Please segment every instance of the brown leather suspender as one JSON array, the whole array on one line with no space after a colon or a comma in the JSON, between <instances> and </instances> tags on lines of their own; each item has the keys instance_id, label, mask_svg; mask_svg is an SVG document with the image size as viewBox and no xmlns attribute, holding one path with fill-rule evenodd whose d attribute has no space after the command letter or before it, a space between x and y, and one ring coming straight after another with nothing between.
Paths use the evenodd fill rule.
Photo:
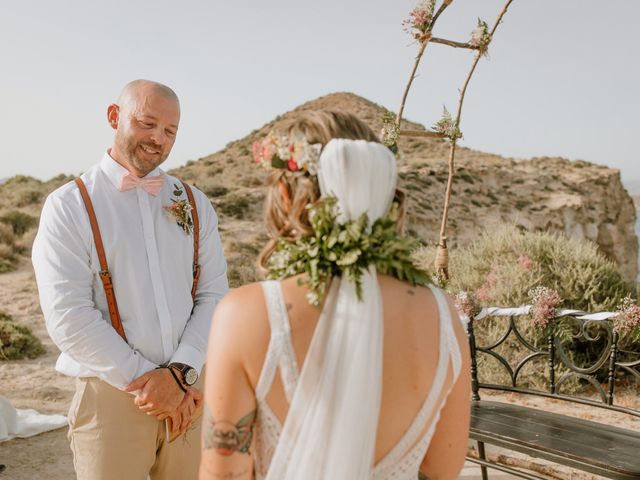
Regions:
<instances>
[{"instance_id":1,"label":"brown leather suspender","mask_svg":"<svg viewBox=\"0 0 640 480\"><path fill-rule=\"evenodd\" d=\"M191 293L194 304L195 302L195 297L200 276L199 253L199 240L200 232L199 219L196 205L192 191L189 185L184 182L181 182L186 192L188 200L192 208L193 234L194 251L192 271L193 273L193 281Z\"/></svg>"},{"instance_id":2,"label":"brown leather suspender","mask_svg":"<svg viewBox=\"0 0 640 480\"><path fill-rule=\"evenodd\" d=\"M82 179L78 177L74 180L78 187L89 217L90 222L100 266L100 270L99 274L104 287L111 322L113 327L122 338L127 341L126 335L121 320L118 308L112 280L108 267L103 243L94 208L86 187ZM193 281L191 293L194 303L200 274L199 255L199 221L196 204L193 195L192 191L188 184L182 182L192 209L192 213L194 244L193 273Z\"/></svg>"},{"instance_id":3,"label":"brown leather suspender","mask_svg":"<svg viewBox=\"0 0 640 480\"><path fill-rule=\"evenodd\" d=\"M104 287L111 322L113 327L124 340L127 341L126 335L121 321L111 277L108 267L102 239L93 206L85 185L81 178L76 178L75 182L78 186L88 214L100 265L100 270L99 274Z\"/></svg>"}]
</instances>

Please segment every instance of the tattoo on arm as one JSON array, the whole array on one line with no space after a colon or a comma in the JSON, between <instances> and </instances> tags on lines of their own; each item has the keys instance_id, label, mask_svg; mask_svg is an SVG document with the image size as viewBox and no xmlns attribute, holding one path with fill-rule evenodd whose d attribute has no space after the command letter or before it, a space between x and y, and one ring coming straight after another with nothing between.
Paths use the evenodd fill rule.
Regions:
<instances>
[{"instance_id":1,"label":"tattoo on arm","mask_svg":"<svg viewBox=\"0 0 640 480\"><path fill-rule=\"evenodd\" d=\"M242 453L250 455L250 450L257 411L255 409L241 418L238 422L234 423L227 421L215 419L207 404L205 404L205 408L203 425L204 433L204 449L212 449L222 456L229 456L236 452Z\"/></svg>"},{"instance_id":2,"label":"tattoo on arm","mask_svg":"<svg viewBox=\"0 0 640 480\"><path fill-rule=\"evenodd\" d=\"M418 475L418 480L429 480L427 476L421 472L419 472Z\"/></svg>"}]
</instances>

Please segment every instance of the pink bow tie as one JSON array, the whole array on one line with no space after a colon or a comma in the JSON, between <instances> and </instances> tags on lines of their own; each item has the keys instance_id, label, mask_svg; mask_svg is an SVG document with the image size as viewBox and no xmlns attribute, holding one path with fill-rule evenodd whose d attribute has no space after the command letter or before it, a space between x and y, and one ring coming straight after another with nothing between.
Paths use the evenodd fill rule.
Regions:
<instances>
[{"instance_id":1,"label":"pink bow tie","mask_svg":"<svg viewBox=\"0 0 640 480\"><path fill-rule=\"evenodd\" d=\"M161 175L150 177L141 178L134 175L127 171L121 178L118 190L122 192L130 190L138 186L142 188L148 193L152 195L157 196L163 185L164 177Z\"/></svg>"}]
</instances>

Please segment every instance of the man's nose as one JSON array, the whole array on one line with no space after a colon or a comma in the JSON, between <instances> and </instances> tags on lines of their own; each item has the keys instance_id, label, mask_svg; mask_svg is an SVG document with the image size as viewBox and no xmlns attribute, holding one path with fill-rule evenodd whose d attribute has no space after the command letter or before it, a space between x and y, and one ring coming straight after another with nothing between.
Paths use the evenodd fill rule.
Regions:
<instances>
[{"instance_id":1,"label":"man's nose","mask_svg":"<svg viewBox=\"0 0 640 480\"><path fill-rule=\"evenodd\" d=\"M155 128L151 133L151 140L155 143L160 146L164 146L166 139L167 141L167 136L163 128Z\"/></svg>"}]
</instances>

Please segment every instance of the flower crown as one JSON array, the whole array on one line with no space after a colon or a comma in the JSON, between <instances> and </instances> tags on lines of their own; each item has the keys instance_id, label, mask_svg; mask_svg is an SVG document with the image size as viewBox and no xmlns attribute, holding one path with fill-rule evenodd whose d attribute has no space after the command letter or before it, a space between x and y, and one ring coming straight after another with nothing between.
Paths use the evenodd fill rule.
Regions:
<instances>
[{"instance_id":1,"label":"flower crown","mask_svg":"<svg viewBox=\"0 0 640 480\"><path fill-rule=\"evenodd\" d=\"M285 135L279 135L271 131L265 138L253 144L253 155L256 162L266 169L281 169L295 173L307 173L313 176L317 174L319 156L323 145L319 143L313 144L309 144L305 137L300 134L295 134L291 136Z\"/></svg>"}]
</instances>

